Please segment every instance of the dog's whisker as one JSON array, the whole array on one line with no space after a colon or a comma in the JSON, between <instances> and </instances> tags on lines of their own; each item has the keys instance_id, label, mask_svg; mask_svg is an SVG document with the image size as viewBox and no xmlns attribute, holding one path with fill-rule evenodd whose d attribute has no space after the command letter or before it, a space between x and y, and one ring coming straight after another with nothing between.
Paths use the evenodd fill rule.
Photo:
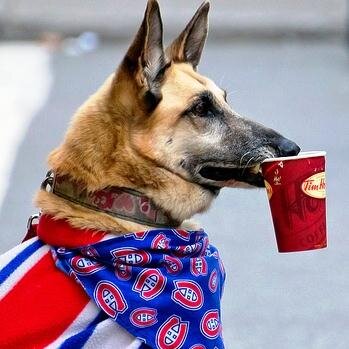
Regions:
<instances>
[{"instance_id":1,"label":"dog's whisker","mask_svg":"<svg viewBox=\"0 0 349 349\"><path fill-rule=\"evenodd\" d=\"M243 159L245 156L252 152L252 150L245 152L241 157L239 162L239 166L241 167Z\"/></svg>"},{"instance_id":2,"label":"dog's whisker","mask_svg":"<svg viewBox=\"0 0 349 349\"><path fill-rule=\"evenodd\" d=\"M246 164L243 169L242 174L243 175L251 162L252 161L257 157L255 156L254 156L250 158Z\"/></svg>"}]
</instances>

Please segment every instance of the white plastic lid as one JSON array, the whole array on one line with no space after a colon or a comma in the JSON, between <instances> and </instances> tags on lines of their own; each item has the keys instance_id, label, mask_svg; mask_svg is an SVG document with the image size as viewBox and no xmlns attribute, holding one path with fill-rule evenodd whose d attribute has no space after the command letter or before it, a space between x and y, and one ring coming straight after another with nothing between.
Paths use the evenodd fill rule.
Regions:
<instances>
[{"instance_id":1,"label":"white plastic lid","mask_svg":"<svg viewBox=\"0 0 349 349\"><path fill-rule=\"evenodd\" d=\"M322 156L326 156L326 151L309 151L307 152L301 152L297 155L296 156L282 157L268 158L263 161L263 163L266 162L287 161L290 160L295 160L303 158L317 157Z\"/></svg>"}]
</instances>

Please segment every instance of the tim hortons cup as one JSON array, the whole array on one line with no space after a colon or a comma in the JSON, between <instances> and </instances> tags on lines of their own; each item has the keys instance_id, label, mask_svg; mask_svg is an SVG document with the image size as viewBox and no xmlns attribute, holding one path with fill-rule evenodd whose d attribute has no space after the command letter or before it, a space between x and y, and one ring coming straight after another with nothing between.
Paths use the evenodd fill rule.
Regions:
<instances>
[{"instance_id":1,"label":"tim hortons cup","mask_svg":"<svg viewBox=\"0 0 349 349\"><path fill-rule=\"evenodd\" d=\"M325 168L325 158L326 152L322 151L302 152L297 156L266 159L261 166L271 211L278 248L278 252L292 252L319 249L327 247L326 228L326 191Z\"/></svg>"}]
</instances>

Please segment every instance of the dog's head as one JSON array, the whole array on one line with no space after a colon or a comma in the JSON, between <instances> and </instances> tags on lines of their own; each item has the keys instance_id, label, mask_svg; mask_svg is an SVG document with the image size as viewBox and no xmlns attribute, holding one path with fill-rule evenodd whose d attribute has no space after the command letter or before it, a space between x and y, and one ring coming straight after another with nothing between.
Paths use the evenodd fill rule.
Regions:
<instances>
[{"instance_id":1,"label":"dog's head","mask_svg":"<svg viewBox=\"0 0 349 349\"><path fill-rule=\"evenodd\" d=\"M159 166L187 180L211 189L218 188L226 185L237 186L246 183L256 186L263 186L263 181L258 169L259 162L268 157L296 155L299 151L299 147L273 130L240 116L228 104L225 91L208 78L198 73L197 68L207 35L209 3L204 2L179 37L164 51L163 45L162 23L158 3L152 0L148 4L142 25L120 68L116 80L127 81L130 85L125 91L123 98L126 110L133 110L131 145L143 156L153 161Z\"/></svg>"},{"instance_id":2,"label":"dog's head","mask_svg":"<svg viewBox=\"0 0 349 349\"><path fill-rule=\"evenodd\" d=\"M62 145L50 155L50 165L56 172L69 175L86 183L90 191L106 186L122 186L137 189L154 199L159 205L181 220L206 209L222 186L263 186L263 179L257 168L261 161L267 157L296 155L299 151L299 146L274 131L237 114L227 103L225 91L208 78L198 73L197 68L207 35L209 3L204 2L180 35L166 50L163 46L163 30L159 6L156 0L149 0L142 24L118 69L95 94L79 109Z\"/></svg>"}]
</instances>

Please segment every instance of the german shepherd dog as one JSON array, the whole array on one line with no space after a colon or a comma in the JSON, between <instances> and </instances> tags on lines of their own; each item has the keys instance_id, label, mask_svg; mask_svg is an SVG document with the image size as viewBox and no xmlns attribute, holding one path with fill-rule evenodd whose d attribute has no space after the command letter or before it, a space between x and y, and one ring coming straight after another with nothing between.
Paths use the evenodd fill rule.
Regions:
<instances>
[{"instance_id":1,"label":"german shepherd dog","mask_svg":"<svg viewBox=\"0 0 349 349\"><path fill-rule=\"evenodd\" d=\"M154 0L148 0L143 22L119 67L105 82L77 111L61 145L49 155L49 165L56 177L64 177L81 184L87 192L92 193L106 188L117 187L136 192L150 199L158 209L165 213L173 228L184 229L196 229L196 225L187 220L197 213L205 212L223 187L264 187L264 182L258 166L268 157L297 155L300 150L298 146L278 133L238 114L228 104L225 91L208 78L200 74L197 70L208 32L208 15L210 4L205 0L180 35L165 50L163 46L163 27L158 2ZM102 212L42 189L36 195L35 202L44 215L67 221L73 228L112 232L119 235L152 229L152 225Z\"/></svg>"}]
</instances>

